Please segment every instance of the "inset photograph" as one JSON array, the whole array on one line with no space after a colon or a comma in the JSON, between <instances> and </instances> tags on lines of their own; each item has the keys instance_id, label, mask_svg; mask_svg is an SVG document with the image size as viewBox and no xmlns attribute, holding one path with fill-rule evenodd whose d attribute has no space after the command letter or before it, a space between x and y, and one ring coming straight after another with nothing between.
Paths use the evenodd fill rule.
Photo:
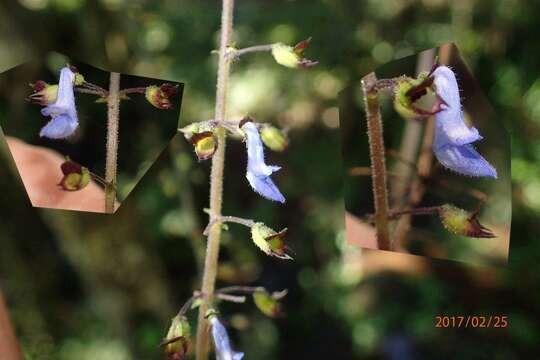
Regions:
<instances>
[{"instance_id":1,"label":"inset photograph","mask_svg":"<svg viewBox=\"0 0 540 360\"><path fill-rule=\"evenodd\" d=\"M343 142L347 239L350 243L367 248L395 251L431 257L489 265L505 264L508 256L511 216L510 151L509 135L460 55L456 45L448 44L383 65L340 93L340 117Z\"/></svg>"},{"instance_id":2,"label":"inset photograph","mask_svg":"<svg viewBox=\"0 0 540 360\"><path fill-rule=\"evenodd\" d=\"M1 92L0 103L7 111L0 119L3 132L18 172L33 206L37 207L96 212L113 213L125 199L177 131L183 84L104 71L52 51L42 59L24 64L0 74L0 87L12 90ZM146 141L149 137L161 139L158 145Z\"/></svg>"}]
</instances>

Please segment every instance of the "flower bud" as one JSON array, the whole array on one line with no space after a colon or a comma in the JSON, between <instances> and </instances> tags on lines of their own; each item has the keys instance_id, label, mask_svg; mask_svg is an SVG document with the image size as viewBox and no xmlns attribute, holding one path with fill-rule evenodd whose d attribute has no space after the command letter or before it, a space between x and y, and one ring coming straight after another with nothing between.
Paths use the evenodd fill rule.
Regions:
<instances>
[{"instance_id":1,"label":"flower bud","mask_svg":"<svg viewBox=\"0 0 540 360\"><path fill-rule=\"evenodd\" d=\"M66 160L61 166L61 170L64 175L59 184L58 184L63 190L68 191L76 191L81 190L87 186L90 183L91 177L90 171L86 168L70 160Z\"/></svg>"},{"instance_id":2,"label":"flower bud","mask_svg":"<svg viewBox=\"0 0 540 360\"><path fill-rule=\"evenodd\" d=\"M255 304L260 311L264 314L270 317L277 317L282 315L282 307L279 301L281 299L287 294L287 290L280 292L275 292L271 294L264 290L257 291L253 293L253 299Z\"/></svg>"},{"instance_id":3,"label":"flower bud","mask_svg":"<svg viewBox=\"0 0 540 360\"><path fill-rule=\"evenodd\" d=\"M161 346L164 347L168 360L180 360L184 359L188 351L190 336L190 325L185 316L181 315L178 315L172 319L172 322L167 334L166 338L162 341Z\"/></svg>"},{"instance_id":4,"label":"flower bud","mask_svg":"<svg viewBox=\"0 0 540 360\"><path fill-rule=\"evenodd\" d=\"M481 225L477 219L478 211L471 213L449 204L445 204L440 207L438 213L445 228L450 232L454 234L464 236L476 238L494 238L495 236L490 230Z\"/></svg>"},{"instance_id":5,"label":"flower bud","mask_svg":"<svg viewBox=\"0 0 540 360\"><path fill-rule=\"evenodd\" d=\"M292 257L287 254L292 251L290 249L285 243L284 239L287 232L286 228L278 232L268 227L263 222L258 222L253 225L251 229L252 240L258 248L268 255L287 260L292 260Z\"/></svg>"},{"instance_id":6,"label":"flower bud","mask_svg":"<svg viewBox=\"0 0 540 360\"><path fill-rule=\"evenodd\" d=\"M283 131L276 127L271 125L263 125L260 131L261 138L264 144L273 151L280 152L284 151L288 145L288 139L286 135Z\"/></svg>"},{"instance_id":7,"label":"flower bud","mask_svg":"<svg viewBox=\"0 0 540 360\"><path fill-rule=\"evenodd\" d=\"M212 131L204 131L197 133L193 134L189 139L193 146L199 161L210 159L213 155L217 149L218 144L216 137Z\"/></svg>"},{"instance_id":8,"label":"flower bud","mask_svg":"<svg viewBox=\"0 0 540 360\"><path fill-rule=\"evenodd\" d=\"M307 59L302 56L305 50L309 45L311 38L309 38L299 43L294 47L286 45L281 43L277 43L272 46L272 54L274 58L277 63L286 67L293 68L306 68L314 66L318 64L318 62Z\"/></svg>"},{"instance_id":9,"label":"flower bud","mask_svg":"<svg viewBox=\"0 0 540 360\"><path fill-rule=\"evenodd\" d=\"M74 85L76 86L80 86L84 84L85 83L85 79L83 75L77 72L78 73L75 73Z\"/></svg>"},{"instance_id":10,"label":"flower bud","mask_svg":"<svg viewBox=\"0 0 540 360\"><path fill-rule=\"evenodd\" d=\"M146 87L145 96L148 101L155 107L159 109L170 109L174 107L171 101L170 101L172 97L178 93L178 85L174 85L169 83L165 83L158 87L154 85Z\"/></svg>"},{"instance_id":11,"label":"flower bud","mask_svg":"<svg viewBox=\"0 0 540 360\"><path fill-rule=\"evenodd\" d=\"M42 80L39 80L35 83L30 85L34 91L33 94L28 97L28 99L31 103L43 106L46 106L53 103L57 100L58 90L58 85L56 84L51 85Z\"/></svg>"}]
</instances>

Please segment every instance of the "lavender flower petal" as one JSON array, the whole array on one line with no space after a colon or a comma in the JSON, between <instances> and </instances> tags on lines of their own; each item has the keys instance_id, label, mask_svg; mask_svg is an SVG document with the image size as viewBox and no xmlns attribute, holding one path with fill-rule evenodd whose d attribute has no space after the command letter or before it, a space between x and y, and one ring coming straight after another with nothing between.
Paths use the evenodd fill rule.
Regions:
<instances>
[{"instance_id":1,"label":"lavender flower petal","mask_svg":"<svg viewBox=\"0 0 540 360\"><path fill-rule=\"evenodd\" d=\"M434 153L439 162L446 167L461 174L476 177L488 177L496 179L497 177L497 170L475 150L473 146L469 144L467 145L457 146L449 144L434 150Z\"/></svg>"},{"instance_id":2,"label":"lavender flower petal","mask_svg":"<svg viewBox=\"0 0 540 360\"><path fill-rule=\"evenodd\" d=\"M237 352L232 349L228 334L225 328L216 316L212 316L209 320L211 324L211 330L216 352L216 360L241 360L245 354L241 352Z\"/></svg>"},{"instance_id":3,"label":"lavender flower petal","mask_svg":"<svg viewBox=\"0 0 540 360\"><path fill-rule=\"evenodd\" d=\"M71 71L69 67L64 67L61 71L60 76L58 94L57 99L54 103L47 106L41 110L42 116L51 116L51 119L47 125L41 129L40 136L55 139L63 139L72 135L78 127L78 120L73 91L73 83L76 75Z\"/></svg>"},{"instance_id":4,"label":"lavender flower petal","mask_svg":"<svg viewBox=\"0 0 540 360\"><path fill-rule=\"evenodd\" d=\"M465 122L461 106L459 88L455 75L451 69L445 66L439 66L433 73L436 91L439 96L444 102L441 106L441 111L436 114L437 126L442 129L447 141L457 145L469 144L482 139L477 129L473 127L469 128Z\"/></svg>"},{"instance_id":5,"label":"lavender flower petal","mask_svg":"<svg viewBox=\"0 0 540 360\"><path fill-rule=\"evenodd\" d=\"M53 139L63 139L68 137L72 135L75 131L78 125L77 123L72 121L70 117L64 114L62 114L53 118L41 129L40 134L41 137L45 137Z\"/></svg>"},{"instance_id":6,"label":"lavender flower petal","mask_svg":"<svg viewBox=\"0 0 540 360\"><path fill-rule=\"evenodd\" d=\"M270 166L265 163L264 154L264 149L259 132L255 124L251 122L246 122L242 127L242 128L246 135L247 139L246 143L247 145L248 163L247 168L246 177L253 190L265 198L282 203L286 200L270 177L272 173L280 170L280 166Z\"/></svg>"},{"instance_id":7,"label":"lavender flower petal","mask_svg":"<svg viewBox=\"0 0 540 360\"><path fill-rule=\"evenodd\" d=\"M441 110L435 116L436 125L433 146L433 150L436 157L442 165L461 174L476 177L484 177L497 178L497 170L475 150L472 143L482 139L477 129L473 127L469 128L465 122L461 106L459 89L455 75L448 67L440 66L434 72L434 82L437 94L444 102L441 106Z\"/></svg>"}]
</instances>

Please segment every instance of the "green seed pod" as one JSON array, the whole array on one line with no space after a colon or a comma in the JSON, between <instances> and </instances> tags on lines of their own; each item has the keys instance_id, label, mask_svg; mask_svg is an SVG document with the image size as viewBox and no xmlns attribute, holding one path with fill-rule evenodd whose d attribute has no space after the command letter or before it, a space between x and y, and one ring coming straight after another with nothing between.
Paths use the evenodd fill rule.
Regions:
<instances>
[{"instance_id":1,"label":"green seed pod","mask_svg":"<svg viewBox=\"0 0 540 360\"><path fill-rule=\"evenodd\" d=\"M281 43L277 43L272 46L272 54L274 58L277 63L286 67L293 68L299 68L300 56L294 52L294 48L290 46Z\"/></svg>"},{"instance_id":2,"label":"green seed pod","mask_svg":"<svg viewBox=\"0 0 540 360\"><path fill-rule=\"evenodd\" d=\"M454 234L464 236L478 238L492 238L496 236L488 229L481 225L477 219L478 212L470 213L462 209L446 203L439 208L439 215L444 226L448 231Z\"/></svg>"},{"instance_id":3,"label":"green seed pod","mask_svg":"<svg viewBox=\"0 0 540 360\"><path fill-rule=\"evenodd\" d=\"M265 290L261 290L253 293L253 299L255 304L260 311L264 314L270 317L279 317L282 313L282 307L279 301L282 298L286 295L286 291L284 292L270 294Z\"/></svg>"},{"instance_id":4,"label":"green seed pod","mask_svg":"<svg viewBox=\"0 0 540 360\"><path fill-rule=\"evenodd\" d=\"M258 248L268 255L288 260L292 260L292 257L288 255L290 248L285 243L285 236L287 232L287 229L277 232L266 226L263 222L258 222L253 225L251 229L252 240Z\"/></svg>"},{"instance_id":5,"label":"green seed pod","mask_svg":"<svg viewBox=\"0 0 540 360\"><path fill-rule=\"evenodd\" d=\"M272 46L272 55L277 63L286 67L293 68L306 68L314 66L318 64L318 62L307 59L303 57L304 50L309 46L311 39L309 38L299 43L294 47L286 45L282 43L277 43Z\"/></svg>"},{"instance_id":6,"label":"green seed pod","mask_svg":"<svg viewBox=\"0 0 540 360\"><path fill-rule=\"evenodd\" d=\"M271 125L263 125L260 131L261 138L264 144L270 149L277 152L282 152L287 148L288 144L288 139L286 135L283 131L276 127Z\"/></svg>"},{"instance_id":7,"label":"green seed pod","mask_svg":"<svg viewBox=\"0 0 540 360\"><path fill-rule=\"evenodd\" d=\"M84 76L82 74L78 73L75 74L74 85L76 86L80 86L84 84L85 80Z\"/></svg>"}]
</instances>

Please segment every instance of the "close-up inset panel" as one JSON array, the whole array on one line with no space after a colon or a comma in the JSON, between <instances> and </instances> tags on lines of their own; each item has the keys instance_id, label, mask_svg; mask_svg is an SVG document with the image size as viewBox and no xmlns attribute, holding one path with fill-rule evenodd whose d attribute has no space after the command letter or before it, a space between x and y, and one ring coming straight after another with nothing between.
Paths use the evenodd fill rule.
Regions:
<instances>
[{"instance_id":1,"label":"close-up inset panel","mask_svg":"<svg viewBox=\"0 0 540 360\"><path fill-rule=\"evenodd\" d=\"M50 53L42 59L23 64L0 75L0 106L3 110L0 120L7 144L32 205L38 207L110 213L120 206L176 132L183 88L182 84L104 71L69 58L58 53Z\"/></svg>"},{"instance_id":2,"label":"close-up inset panel","mask_svg":"<svg viewBox=\"0 0 540 360\"><path fill-rule=\"evenodd\" d=\"M454 45L449 44L386 64L345 90L341 94L341 123L343 138L345 193L348 241L363 247L397 251L426 256L484 264L504 264L508 255L511 214L510 155L510 137Z\"/></svg>"}]
</instances>

